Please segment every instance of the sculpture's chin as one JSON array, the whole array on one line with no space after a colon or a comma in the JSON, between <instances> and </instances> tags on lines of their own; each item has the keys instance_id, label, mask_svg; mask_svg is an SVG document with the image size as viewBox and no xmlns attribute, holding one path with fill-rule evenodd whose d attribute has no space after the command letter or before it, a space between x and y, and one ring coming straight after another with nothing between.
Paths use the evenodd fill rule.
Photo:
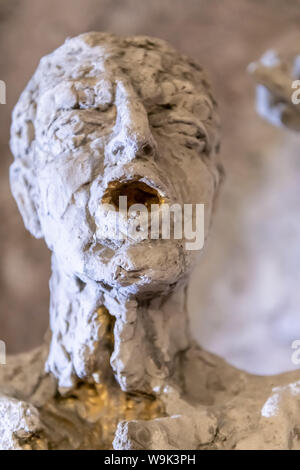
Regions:
<instances>
[{"instance_id":1,"label":"sculpture's chin","mask_svg":"<svg viewBox=\"0 0 300 470\"><path fill-rule=\"evenodd\" d=\"M113 282L113 285L118 292L126 294L130 293L135 295L142 294L147 294L151 296L155 294L166 294L170 292L179 281L181 276L178 272L171 272L162 275L160 271L152 268L151 271L146 269L136 272L125 271L121 269L118 272L116 278Z\"/></svg>"},{"instance_id":2,"label":"sculpture's chin","mask_svg":"<svg viewBox=\"0 0 300 470\"><path fill-rule=\"evenodd\" d=\"M168 240L164 241L159 240L141 243L120 251L115 258L115 267L116 280L128 282L137 282L141 284L157 282L170 283L175 282L181 274L184 266L182 250L176 243Z\"/></svg>"},{"instance_id":3,"label":"sculpture's chin","mask_svg":"<svg viewBox=\"0 0 300 470\"><path fill-rule=\"evenodd\" d=\"M97 264L94 259L86 265L86 272L89 278L95 281L104 283L112 288L129 290L134 293L143 292L163 292L168 290L170 285L176 284L185 274L185 268L186 264L183 250L179 245L171 241L158 241L152 242L146 242L117 250L110 259L109 261L99 258Z\"/></svg>"}]
</instances>

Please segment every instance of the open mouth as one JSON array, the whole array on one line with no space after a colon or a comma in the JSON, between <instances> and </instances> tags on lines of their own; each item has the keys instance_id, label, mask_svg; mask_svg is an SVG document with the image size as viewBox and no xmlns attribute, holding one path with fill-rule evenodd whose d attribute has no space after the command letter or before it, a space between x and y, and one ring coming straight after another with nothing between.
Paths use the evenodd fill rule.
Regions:
<instances>
[{"instance_id":1,"label":"open mouth","mask_svg":"<svg viewBox=\"0 0 300 470\"><path fill-rule=\"evenodd\" d=\"M103 196L102 201L103 204L112 204L119 211L119 206L120 196L127 197L127 208L129 208L135 204L142 204L146 207L148 211L151 211L151 205L160 205L164 203L164 199L159 193L156 189L141 181L137 180L131 180L133 181L126 182L114 181L110 182Z\"/></svg>"}]
</instances>

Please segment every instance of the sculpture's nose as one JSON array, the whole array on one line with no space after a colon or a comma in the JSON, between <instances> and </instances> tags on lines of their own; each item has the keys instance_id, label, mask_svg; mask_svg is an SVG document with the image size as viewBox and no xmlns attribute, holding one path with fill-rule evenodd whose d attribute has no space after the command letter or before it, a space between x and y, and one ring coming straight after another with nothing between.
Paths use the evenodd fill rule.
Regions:
<instances>
[{"instance_id":1,"label":"sculpture's nose","mask_svg":"<svg viewBox=\"0 0 300 470\"><path fill-rule=\"evenodd\" d=\"M117 110L117 118L112 139L106 148L105 152L106 162L114 164L122 163L123 164L138 158L155 158L156 152L156 144L150 129L147 112L143 104L140 99L131 87L119 82L117 85L115 102Z\"/></svg>"}]
</instances>

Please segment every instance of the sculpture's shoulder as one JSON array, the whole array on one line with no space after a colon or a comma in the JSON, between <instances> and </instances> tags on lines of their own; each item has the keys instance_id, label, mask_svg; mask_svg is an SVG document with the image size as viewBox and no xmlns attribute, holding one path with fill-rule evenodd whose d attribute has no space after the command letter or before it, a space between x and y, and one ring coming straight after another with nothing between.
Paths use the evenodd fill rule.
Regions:
<instances>
[{"instance_id":1,"label":"sculpture's shoulder","mask_svg":"<svg viewBox=\"0 0 300 470\"><path fill-rule=\"evenodd\" d=\"M45 430L40 418L39 408L45 404L50 398L54 396L56 389L56 383L53 377L45 373L44 366L48 351L47 345L44 345L30 352L12 356L8 356L6 365L0 366L0 450L40 450L48 448L47 440L45 436Z\"/></svg>"},{"instance_id":2,"label":"sculpture's shoulder","mask_svg":"<svg viewBox=\"0 0 300 470\"><path fill-rule=\"evenodd\" d=\"M3 395L26 401L28 400L36 406L40 406L55 394L56 388L56 382L53 377L46 373L44 365L48 354L48 345L43 345L29 352L7 357L6 365L0 365L0 395Z\"/></svg>"},{"instance_id":3,"label":"sculpture's shoulder","mask_svg":"<svg viewBox=\"0 0 300 470\"><path fill-rule=\"evenodd\" d=\"M44 427L41 422L38 410L31 404L12 398L5 396L0 396L0 450L46 450L48 447L47 440L44 434Z\"/></svg>"}]
</instances>

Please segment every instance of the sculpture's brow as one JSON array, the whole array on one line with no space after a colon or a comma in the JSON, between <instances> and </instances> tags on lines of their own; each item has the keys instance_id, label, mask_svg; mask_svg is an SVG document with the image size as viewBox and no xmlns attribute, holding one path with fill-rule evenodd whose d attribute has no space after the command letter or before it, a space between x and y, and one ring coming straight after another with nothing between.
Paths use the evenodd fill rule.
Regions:
<instances>
[{"instance_id":1,"label":"sculpture's brow","mask_svg":"<svg viewBox=\"0 0 300 470\"><path fill-rule=\"evenodd\" d=\"M108 111L111 111L114 105L112 104L105 109L71 107L69 108L63 108L59 109L53 118L49 122L47 127L48 129L54 125L57 121L61 121L59 125L78 124L80 121L86 124L93 124L98 125L103 119L104 114L108 113ZM107 119L107 116L104 117Z\"/></svg>"}]
</instances>

